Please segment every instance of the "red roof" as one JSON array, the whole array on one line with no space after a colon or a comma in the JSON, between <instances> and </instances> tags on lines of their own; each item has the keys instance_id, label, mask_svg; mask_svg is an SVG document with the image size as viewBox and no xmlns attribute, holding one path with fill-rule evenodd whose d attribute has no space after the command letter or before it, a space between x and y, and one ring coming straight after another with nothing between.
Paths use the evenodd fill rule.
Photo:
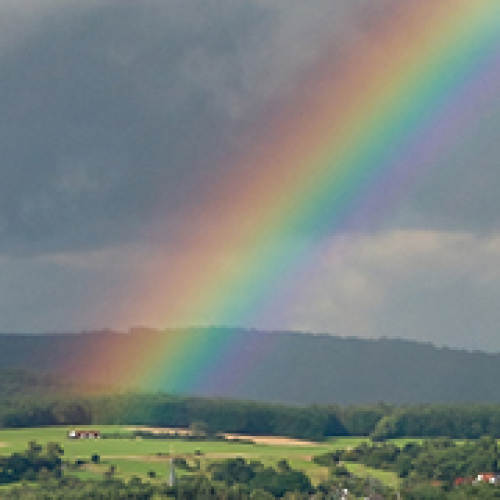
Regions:
<instances>
[{"instance_id":1,"label":"red roof","mask_svg":"<svg viewBox=\"0 0 500 500\"><path fill-rule=\"evenodd\" d=\"M482 480L487 481L488 481L495 478L496 476L495 474L491 473L480 473L482 474L478 474L478 479L480 475L481 477L482 475Z\"/></svg>"}]
</instances>

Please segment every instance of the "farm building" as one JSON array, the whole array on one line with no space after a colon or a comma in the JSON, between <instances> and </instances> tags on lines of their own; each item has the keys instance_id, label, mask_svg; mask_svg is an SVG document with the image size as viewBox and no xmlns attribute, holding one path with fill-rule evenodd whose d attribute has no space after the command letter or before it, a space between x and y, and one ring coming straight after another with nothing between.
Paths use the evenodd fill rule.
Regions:
<instances>
[{"instance_id":1,"label":"farm building","mask_svg":"<svg viewBox=\"0 0 500 500\"><path fill-rule=\"evenodd\" d=\"M476 479L476 482L486 482L492 484L498 484L500 481L499 482L500 477L493 473L483 473L478 475Z\"/></svg>"},{"instance_id":2,"label":"farm building","mask_svg":"<svg viewBox=\"0 0 500 500\"><path fill-rule=\"evenodd\" d=\"M68 438L73 439L100 439L101 435L99 431L93 430L71 430L68 434Z\"/></svg>"}]
</instances>

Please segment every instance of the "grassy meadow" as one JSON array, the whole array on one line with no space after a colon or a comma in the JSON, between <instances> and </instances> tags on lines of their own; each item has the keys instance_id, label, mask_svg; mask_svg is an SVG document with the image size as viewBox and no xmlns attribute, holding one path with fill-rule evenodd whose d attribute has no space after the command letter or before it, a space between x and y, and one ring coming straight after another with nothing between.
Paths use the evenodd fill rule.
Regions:
<instances>
[{"instance_id":1,"label":"grassy meadow","mask_svg":"<svg viewBox=\"0 0 500 500\"><path fill-rule=\"evenodd\" d=\"M89 462L77 472L67 471L82 478L100 478L110 466L116 466L116 477L128 479L135 475L147 480L149 471L155 471L158 480L163 480L167 477L169 464L169 454L186 460L188 464L194 465L198 459L202 470L210 461L236 457L242 457L249 460L257 460L269 465L274 465L280 460L286 459L292 467L304 471L315 484L328 477L328 469L312 463L312 457L335 449L353 447L367 438L341 438L319 443L305 442L299 445L293 440L288 444L262 444L242 442L174 439L150 439L130 438L87 440L74 440L66 438L70 427L47 427L10 430L0 430L0 454L8 454L24 451L31 440L43 445L49 442L58 442L64 449L64 459L73 462L80 458ZM359 464L345 464L349 469L360 477L369 475L379 479L389 486L394 487L398 481L395 474L368 468ZM85 426L85 429L98 429L104 434L122 432L127 432L127 426ZM100 464L91 463L90 459L93 454L100 455ZM190 473L177 467L177 474Z\"/></svg>"}]
</instances>

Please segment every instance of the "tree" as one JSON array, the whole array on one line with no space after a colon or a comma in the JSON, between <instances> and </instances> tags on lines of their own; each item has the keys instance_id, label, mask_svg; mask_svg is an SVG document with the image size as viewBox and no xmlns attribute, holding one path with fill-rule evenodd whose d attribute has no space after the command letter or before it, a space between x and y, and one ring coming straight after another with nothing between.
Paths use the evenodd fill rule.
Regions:
<instances>
[{"instance_id":1,"label":"tree","mask_svg":"<svg viewBox=\"0 0 500 500\"><path fill-rule=\"evenodd\" d=\"M195 421L197 422L192 422L189 427L191 434L195 437L202 438L206 437L209 433L209 427L205 422L199 421Z\"/></svg>"},{"instance_id":2,"label":"tree","mask_svg":"<svg viewBox=\"0 0 500 500\"><path fill-rule=\"evenodd\" d=\"M117 469L118 468L114 465L111 465L104 473L104 477L105 479L109 479L113 478L116 473Z\"/></svg>"}]
</instances>

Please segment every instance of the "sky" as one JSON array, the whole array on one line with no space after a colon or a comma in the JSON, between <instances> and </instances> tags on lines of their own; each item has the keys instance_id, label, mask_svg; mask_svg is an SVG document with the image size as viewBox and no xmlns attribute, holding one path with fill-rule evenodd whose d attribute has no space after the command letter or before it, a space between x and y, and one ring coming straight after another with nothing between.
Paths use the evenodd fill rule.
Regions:
<instances>
[{"instance_id":1,"label":"sky","mask_svg":"<svg viewBox=\"0 0 500 500\"><path fill-rule=\"evenodd\" d=\"M240 169L249 167L234 160L256 147L262 123L268 115L292 98L313 64L327 52L340 72L354 42L370 38L374 26L394 14L395 0L127 0L0 0L0 277L0 333L75 332L105 328L126 330L133 325L168 327L154 311L159 282L172 289L167 269L173 269L189 255L203 254L202 235L224 224L224 210L207 208L205 201L222 183L230 191ZM500 81L496 100L481 121L466 129L456 147L424 174L373 223L359 226L357 230L295 235L281 244L285 247L299 241L317 249L319 257L308 264L308 280L301 281L293 301L241 326L373 338L402 338L466 349L500 352L500 195L500 140ZM234 250L229 243L223 258L230 264ZM150 301L151 307L133 307L137 303Z\"/></svg>"}]
</instances>

